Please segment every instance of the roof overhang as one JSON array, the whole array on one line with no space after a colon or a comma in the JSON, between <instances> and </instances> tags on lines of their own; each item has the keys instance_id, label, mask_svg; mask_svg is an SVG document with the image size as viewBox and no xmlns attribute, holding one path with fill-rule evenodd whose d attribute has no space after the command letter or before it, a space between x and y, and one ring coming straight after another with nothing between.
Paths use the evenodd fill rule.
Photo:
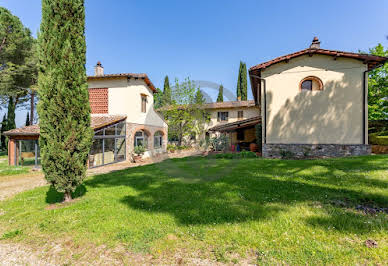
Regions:
<instances>
[{"instance_id":1,"label":"roof overhang","mask_svg":"<svg viewBox=\"0 0 388 266\"><path fill-rule=\"evenodd\" d=\"M209 131L223 132L227 132L236 131L236 130L254 126L261 123L261 119L258 115L257 117L248 118L248 119L241 120L234 122L222 124L215 126L209 129Z\"/></svg>"}]
</instances>

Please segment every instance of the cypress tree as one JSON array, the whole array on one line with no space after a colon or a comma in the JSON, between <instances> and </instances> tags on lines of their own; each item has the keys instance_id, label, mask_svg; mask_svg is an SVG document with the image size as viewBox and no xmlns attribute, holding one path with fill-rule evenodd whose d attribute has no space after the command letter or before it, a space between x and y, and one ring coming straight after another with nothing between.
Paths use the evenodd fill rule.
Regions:
<instances>
[{"instance_id":1,"label":"cypress tree","mask_svg":"<svg viewBox=\"0 0 388 266\"><path fill-rule=\"evenodd\" d=\"M169 105L172 103L172 98L170 85L168 76L166 75L164 82L163 96L162 101L162 106Z\"/></svg>"},{"instance_id":2,"label":"cypress tree","mask_svg":"<svg viewBox=\"0 0 388 266\"><path fill-rule=\"evenodd\" d=\"M48 182L59 192L63 192L65 201L71 200L71 194L84 181L87 165L87 161L92 141L93 132L90 126L90 108L88 98L88 87L85 67L86 59L85 26L85 11L84 0L42 0L42 16L39 40L39 80L38 78L40 100L38 106L40 122L40 143L43 171Z\"/></svg>"},{"instance_id":3,"label":"cypress tree","mask_svg":"<svg viewBox=\"0 0 388 266\"><path fill-rule=\"evenodd\" d=\"M199 87L196 92L194 102L195 100L195 104L200 104L200 105L204 104L206 100L205 99Z\"/></svg>"},{"instance_id":4,"label":"cypress tree","mask_svg":"<svg viewBox=\"0 0 388 266\"><path fill-rule=\"evenodd\" d=\"M8 105L7 116L6 131L17 128L16 127L15 116L15 110L16 108L14 100L12 96L10 98L9 96Z\"/></svg>"},{"instance_id":5,"label":"cypress tree","mask_svg":"<svg viewBox=\"0 0 388 266\"><path fill-rule=\"evenodd\" d=\"M247 99L247 70L246 63L244 63L242 64L241 77L241 100L246 101Z\"/></svg>"},{"instance_id":6,"label":"cypress tree","mask_svg":"<svg viewBox=\"0 0 388 266\"><path fill-rule=\"evenodd\" d=\"M30 124L29 112L27 112L26 120L25 125L25 126L29 126Z\"/></svg>"},{"instance_id":7,"label":"cypress tree","mask_svg":"<svg viewBox=\"0 0 388 266\"><path fill-rule=\"evenodd\" d=\"M247 100L247 70L246 65L244 62L240 61L240 65L239 69L236 94L237 95L237 99L246 100Z\"/></svg>"},{"instance_id":8,"label":"cypress tree","mask_svg":"<svg viewBox=\"0 0 388 266\"><path fill-rule=\"evenodd\" d=\"M1 125L1 150L6 150L7 146L6 145L6 137L2 134L6 131L7 125L7 121L6 114L4 114L3 119Z\"/></svg>"},{"instance_id":9,"label":"cypress tree","mask_svg":"<svg viewBox=\"0 0 388 266\"><path fill-rule=\"evenodd\" d=\"M217 98L217 102L223 102L223 85L220 85L219 90L218 97Z\"/></svg>"}]
</instances>

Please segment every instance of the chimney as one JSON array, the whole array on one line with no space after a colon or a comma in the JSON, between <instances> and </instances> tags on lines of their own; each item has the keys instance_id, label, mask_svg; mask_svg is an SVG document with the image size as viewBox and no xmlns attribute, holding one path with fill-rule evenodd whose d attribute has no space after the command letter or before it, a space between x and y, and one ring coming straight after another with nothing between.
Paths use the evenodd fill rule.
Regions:
<instances>
[{"instance_id":1,"label":"chimney","mask_svg":"<svg viewBox=\"0 0 388 266\"><path fill-rule=\"evenodd\" d=\"M103 76L104 74L104 69L100 61L99 60L94 68L95 77L96 76Z\"/></svg>"},{"instance_id":2,"label":"chimney","mask_svg":"<svg viewBox=\"0 0 388 266\"><path fill-rule=\"evenodd\" d=\"M320 49L320 42L318 38L319 37L314 37L314 38L309 48L312 49Z\"/></svg>"}]
</instances>

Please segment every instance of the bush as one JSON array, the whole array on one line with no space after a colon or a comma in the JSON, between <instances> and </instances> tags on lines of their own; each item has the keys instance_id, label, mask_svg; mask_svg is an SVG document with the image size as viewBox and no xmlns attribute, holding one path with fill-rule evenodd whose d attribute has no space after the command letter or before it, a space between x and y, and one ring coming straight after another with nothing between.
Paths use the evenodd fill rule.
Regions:
<instances>
[{"instance_id":1,"label":"bush","mask_svg":"<svg viewBox=\"0 0 388 266\"><path fill-rule=\"evenodd\" d=\"M167 146L167 150L171 152L175 151L176 149L177 151L177 146L176 146L172 144L168 144Z\"/></svg>"},{"instance_id":2,"label":"bush","mask_svg":"<svg viewBox=\"0 0 388 266\"><path fill-rule=\"evenodd\" d=\"M380 132L382 133L377 133L369 134L369 143L375 145L388 145L388 132Z\"/></svg>"},{"instance_id":3,"label":"bush","mask_svg":"<svg viewBox=\"0 0 388 266\"><path fill-rule=\"evenodd\" d=\"M135 146L134 151L134 153L138 155L139 156L145 152L145 148L141 145L137 146Z\"/></svg>"},{"instance_id":4,"label":"bush","mask_svg":"<svg viewBox=\"0 0 388 266\"><path fill-rule=\"evenodd\" d=\"M210 139L210 143L214 150L217 151L226 151L229 146L229 137L223 134L217 137L214 137Z\"/></svg>"},{"instance_id":5,"label":"bush","mask_svg":"<svg viewBox=\"0 0 388 266\"><path fill-rule=\"evenodd\" d=\"M256 153L249 151L242 151L238 153L226 153L216 154L215 157L217 159L231 159L248 158L257 158Z\"/></svg>"}]
</instances>

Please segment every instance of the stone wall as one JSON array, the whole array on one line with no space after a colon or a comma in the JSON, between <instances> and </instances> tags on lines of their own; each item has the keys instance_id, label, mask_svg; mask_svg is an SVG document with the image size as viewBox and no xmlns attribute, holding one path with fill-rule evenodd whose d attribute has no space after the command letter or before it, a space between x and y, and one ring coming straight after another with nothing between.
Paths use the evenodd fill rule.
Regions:
<instances>
[{"instance_id":1,"label":"stone wall","mask_svg":"<svg viewBox=\"0 0 388 266\"><path fill-rule=\"evenodd\" d=\"M337 144L263 144L263 157L270 158L316 158L339 157L352 156L367 155L371 154L371 145L363 145L357 144L353 145L349 144L345 145Z\"/></svg>"}]
</instances>

